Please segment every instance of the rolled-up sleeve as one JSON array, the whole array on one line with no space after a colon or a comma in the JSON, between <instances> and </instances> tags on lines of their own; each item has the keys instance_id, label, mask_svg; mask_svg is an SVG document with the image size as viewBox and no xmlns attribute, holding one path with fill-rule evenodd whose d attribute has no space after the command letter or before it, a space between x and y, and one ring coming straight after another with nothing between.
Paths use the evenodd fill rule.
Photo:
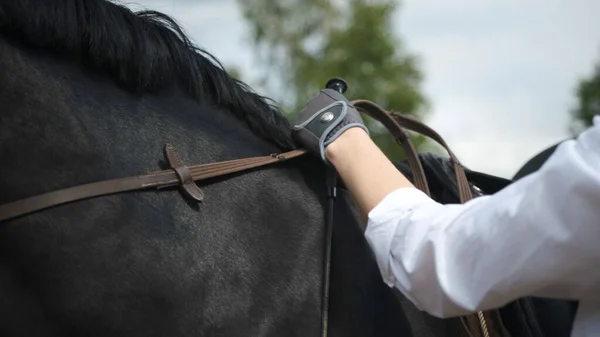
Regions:
<instances>
[{"instance_id":1,"label":"rolled-up sleeve","mask_svg":"<svg viewBox=\"0 0 600 337\"><path fill-rule=\"evenodd\" d=\"M388 195L370 212L365 236L375 254L384 281L390 286L396 287L419 308L439 317L450 317L498 307L523 296L536 296L583 300L593 304L600 301L600 197L600 118L596 117L594 126L575 139L561 144L540 170L514 183L493 195L480 197L463 204L441 205L417 189L405 188L397 190Z\"/></svg>"}]
</instances>

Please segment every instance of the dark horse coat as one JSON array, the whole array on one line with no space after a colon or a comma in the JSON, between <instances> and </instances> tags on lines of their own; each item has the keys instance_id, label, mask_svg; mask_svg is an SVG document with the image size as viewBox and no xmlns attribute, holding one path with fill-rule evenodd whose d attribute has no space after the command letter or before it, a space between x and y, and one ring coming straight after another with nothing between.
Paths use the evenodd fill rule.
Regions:
<instances>
[{"instance_id":1,"label":"dark horse coat","mask_svg":"<svg viewBox=\"0 0 600 337\"><path fill-rule=\"evenodd\" d=\"M206 199L201 205L184 199L176 189L127 193L74 202L0 224L0 336L315 336L319 333L325 204L324 166L316 159L308 157L202 184ZM209 54L194 47L169 17L152 11L134 14L122 6L99 0L2 0L0 4L0 204L49 191L90 182L139 174L166 167L161 155L164 144L172 143L188 165L264 155L294 148L288 121L267 101L227 75ZM421 312L384 285L349 198L343 197L336 203L331 284L330 336L457 336L456 320L439 320ZM543 336L534 314L507 308L506 327L517 336ZM433 175L431 167L446 168L445 160L425 162L438 200L453 203L452 177ZM491 182L485 176L481 185Z\"/></svg>"}]
</instances>

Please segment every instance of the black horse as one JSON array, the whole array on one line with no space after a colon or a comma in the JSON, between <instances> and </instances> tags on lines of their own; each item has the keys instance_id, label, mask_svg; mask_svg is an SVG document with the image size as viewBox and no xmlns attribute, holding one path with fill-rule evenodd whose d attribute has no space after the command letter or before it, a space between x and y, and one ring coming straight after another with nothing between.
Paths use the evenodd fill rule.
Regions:
<instances>
[{"instance_id":1,"label":"black horse","mask_svg":"<svg viewBox=\"0 0 600 337\"><path fill-rule=\"evenodd\" d=\"M205 182L202 187L206 197L203 203L190 202L174 189L119 194L74 202L0 224L0 336L318 336L320 328L321 288L326 194L324 165L316 158L304 157L284 163ZM0 204L71 186L167 168L160 156L165 143L173 144L188 165L265 155L295 148L288 121L271 103L228 75L211 55L192 45L172 19L154 11L134 13L122 6L102 0L3 0L0 9ZM463 336L457 319L440 320L423 313L384 284L362 231L363 225L347 192L336 202L332 258L329 336ZM457 202L456 189L446 159L422 154L434 197L442 202ZM538 336L541 328L525 320L526 315L515 309L504 309L503 322L514 336ZM486 175L468 172L484 192L492 193L500 184ZM404 162L398 168L411 175Z\"/></svg>"},{"instance_id":2,"label":"black horse","mask_svg":"<svg viewBox=\"0 0 600 337\"><path fill-rule=\"evenodd\" d=\"M525 163L517 172L512 179L515 180L521 179L523 177L538 170L542 167L542 166L549 158L554 152L559 145L561 144L566 140L562 140L550 146L534 156Z\"/></svg>"}]
</instances>

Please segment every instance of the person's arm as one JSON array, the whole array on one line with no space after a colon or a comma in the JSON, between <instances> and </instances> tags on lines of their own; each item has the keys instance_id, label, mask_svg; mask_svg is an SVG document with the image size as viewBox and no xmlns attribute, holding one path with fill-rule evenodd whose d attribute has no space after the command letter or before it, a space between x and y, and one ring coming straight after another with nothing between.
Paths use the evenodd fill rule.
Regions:
<instances>
[{"instance_id":1,"label":"person's arm","mask_svg":"<svg viewBox=\"0 0 600 337\"><path fill-rule=\"evenodd\" d=\"M364 133L347 131L327 148L326 154L363 210L369 213L369 222L365 235L375 253L383 278L388 285L396 287L417 306L433 315L440 317L456 316L501 306L522 296L540 296L558 298L600 300L600 117L595 117L596 126L586 131L576 140L561 144L540 170L512 184L494 195L480 197L461 205L443 205L435 202L420 191L412 187L370 140L365 140Z\"/></svg>"},{"instance_id":2,"label":"person's arm","mask_svg":"<svg viewBox=\"0 0 600 337\"><path fill-rule=\"evenodd\" d=\"M415 188L412 184L392 163L371 139L363 129L357 128L352 128L340 135L338 139L330 144L325 151L326 155L356 200L362 212L366 215L386 196L395 190L408 187Z\"/></svg>"}]
</instances>

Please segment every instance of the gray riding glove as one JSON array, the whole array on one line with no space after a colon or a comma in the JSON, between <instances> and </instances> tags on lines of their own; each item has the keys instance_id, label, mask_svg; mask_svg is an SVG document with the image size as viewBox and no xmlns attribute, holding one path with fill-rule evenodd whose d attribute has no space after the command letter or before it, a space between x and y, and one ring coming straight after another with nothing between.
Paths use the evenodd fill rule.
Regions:
<instances>
[{"instance_id":1,"label":"gray riding glove","mask_svg":"<svg viewBox=\"0 0 600 337\"><path fill-rule=\"evenodd\" d=\"M322 89L318 95L310 100L301 111L298 118L293 126L294 134L299 141L312 153L320 156L325 163L330 164L325 156L325 148L345 131L353 127L359 127L363 129L368 133L368 130L364 124L359 113L353 105L341 94L331 89Z\"/></svg>"}]
</instances>

